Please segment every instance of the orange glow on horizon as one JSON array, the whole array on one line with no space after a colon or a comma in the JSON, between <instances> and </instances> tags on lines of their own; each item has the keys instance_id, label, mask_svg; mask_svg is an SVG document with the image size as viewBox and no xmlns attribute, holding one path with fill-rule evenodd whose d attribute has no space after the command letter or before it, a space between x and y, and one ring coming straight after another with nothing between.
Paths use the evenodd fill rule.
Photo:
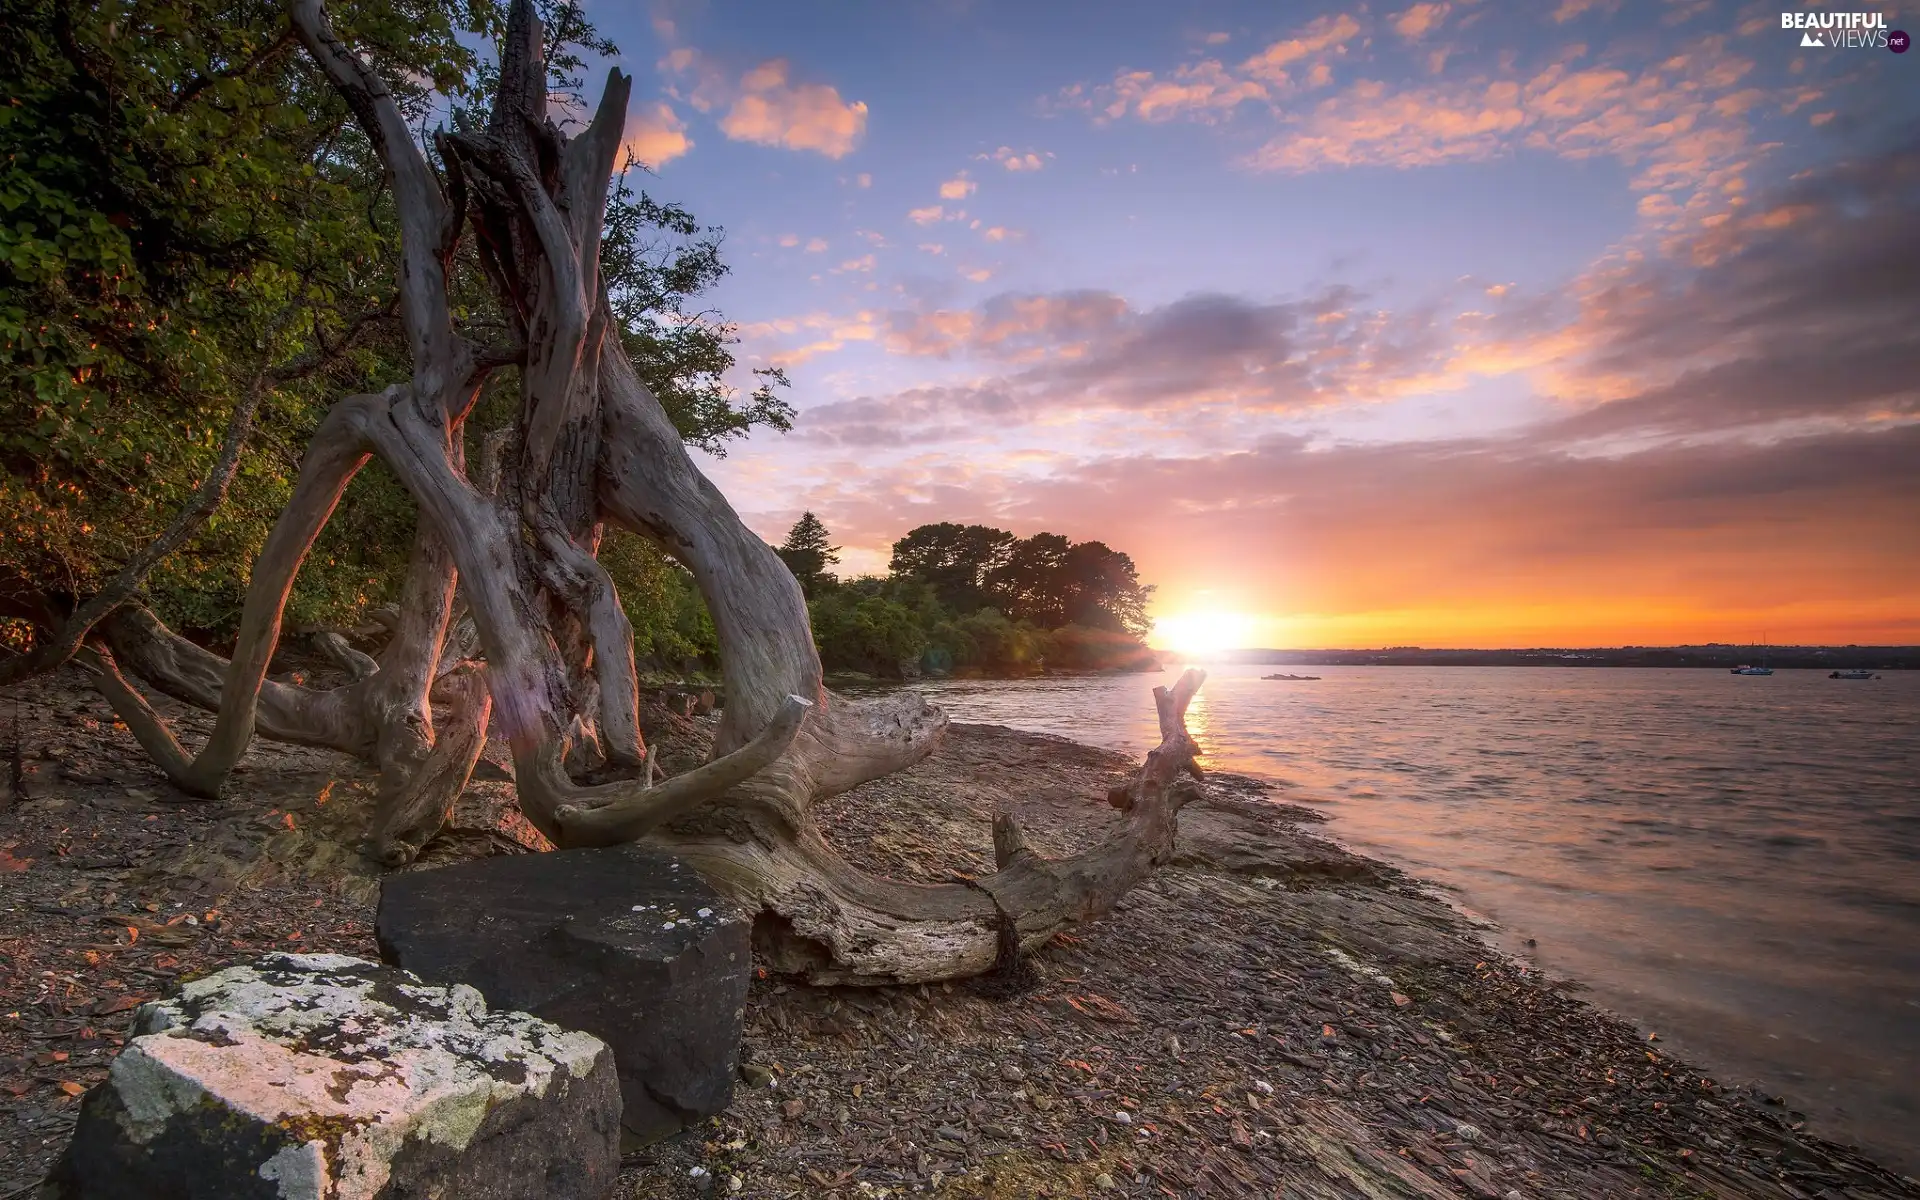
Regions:
<instances>
[{"instance_id":1,"label":"orange glow on horizon","mask_svg":"<svg viewBox=\"0 0 1920 1200\"><path fill-rule=\"evenodd\" d=\"M1894 597L1884 604L1859 606L1789 605L1764 610L1718 611L1681 604L1627 601L1597 604L1494 603L1341 613L1227 614L1205 610L1185 610L1158 619L1148 641L1154 648L1198 657L1231 649L1348 649L1411 645L1431 649L1700 645L1710 643L1797 645L1920 645L1920 615Z\"/></svg>"}]
</instances>

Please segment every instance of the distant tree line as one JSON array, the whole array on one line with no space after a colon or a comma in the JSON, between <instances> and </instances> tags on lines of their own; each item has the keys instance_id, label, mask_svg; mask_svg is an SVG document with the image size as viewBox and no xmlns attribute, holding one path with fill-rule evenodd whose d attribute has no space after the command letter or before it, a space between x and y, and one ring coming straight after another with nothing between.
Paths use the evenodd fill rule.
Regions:
<instances>
[{"instance_id":1,"label":"distant tree line","mask_svg":"<svg viewBox=\"0 0 1920 1200\"><path fill-rule=\"evenodd\" d=\"M921 673L1025 674L1045 669L1143 669L1158 665L1141 640L1151 624L1145 612L1153 588L1140 582L1132 558L1097 541L1077 542L1045 531L1026 538L985 526L946 522L919 526L893 544L888 574L840 580L829 569L840 561L827 529L814 513L806 512L777 549L807 596L817 645L827 670L891 677Z\"/></svg>"}]
</instances>

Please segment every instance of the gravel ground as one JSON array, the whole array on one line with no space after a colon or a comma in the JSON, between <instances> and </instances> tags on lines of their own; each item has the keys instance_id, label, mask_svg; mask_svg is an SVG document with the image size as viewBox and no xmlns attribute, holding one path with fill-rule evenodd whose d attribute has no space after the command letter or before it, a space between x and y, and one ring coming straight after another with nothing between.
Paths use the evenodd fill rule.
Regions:
<instances>
[{"instance_id":1,"label":"gravel ground","mask_svg":"<svg viewBox=\"0 0 1920 1200\"><path fill-rule=\"evenodd\" d=\"M749 1001L742 1084L729 1111L680 1137L628 1156L623 1196L865 1197L933 1193L957 1197L1907 1197L1920 1200L1920 1185L1811 1135L1788 1104L1708 1078L1646 1034L1578 999L1577 989L1492 950L1480 930L1428 886L1317 836L1314 812L1282 803L1254 781L1214 775L1207 799L1187 808L1176 859L1113 914L1040 951L1020 978L894 989L805 988L760 977ZM0 744L10 751L0 814L0 1200L30 1189L61 1148L82 1091L101 1078L139 1003L177 981L276 948L371 955L377 875L349 848L372 795L371 773L337 754L260 745L221 804L182 803L74 671L0 694ZM1077 743L988 726L956 726L939 752L915 768L837 798L824 824L857 863L907 879L990 871L992 807L1011 803L1036 849L1058 855L1095 839L1110 818L1104 790L1136 763ZM514 810L496 747L447 835L428 849L425 865L541 844ZM201 717L183 716L190 738L205 732Z\"/></svg>"}]
</instances>

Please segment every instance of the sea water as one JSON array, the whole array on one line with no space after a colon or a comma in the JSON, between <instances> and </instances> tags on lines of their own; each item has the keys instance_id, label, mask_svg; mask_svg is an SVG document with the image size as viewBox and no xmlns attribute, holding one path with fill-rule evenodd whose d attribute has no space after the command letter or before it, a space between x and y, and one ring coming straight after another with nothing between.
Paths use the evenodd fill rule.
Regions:
<instances>
[{"instance_id":1,"label":"sea water","mask_svg":"<svg viewBox=\"0 0 1920 1200\"><path fill-rule=\"evenodd\" d=\"M1771 677L1734 677L1721 669L1214 667L1188 718L1208 765L1273 781L1282 798L1324 810L1332 836L1450 888L1463 905L1499 921L1504 944L1589 987L1590 995L1734 1083L1754 1082L1812 1116L1817 1133L1860 1145L1907 1173L1920 1174L1920 671L1861 682L1828 680L1824 671L1779 670ZM917 683L956 720L999 723L1141 754L1158 739L1149 689L1168 674ZM1322 676L1312 683L1260 680L1273 671Z\"/></svg>"}]
</instances>

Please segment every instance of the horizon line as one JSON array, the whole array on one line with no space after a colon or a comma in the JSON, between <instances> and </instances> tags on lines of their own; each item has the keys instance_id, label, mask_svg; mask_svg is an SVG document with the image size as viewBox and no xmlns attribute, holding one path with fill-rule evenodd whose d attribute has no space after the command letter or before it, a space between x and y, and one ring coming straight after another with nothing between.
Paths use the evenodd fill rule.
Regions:
<instances>
[{"instance_id":1,"label":"horizon line","mask_svg":"<svg viewBox=\"0 0 1920 1200\"><path fill-rule=\"evenodd\" d=\"M1405 644L1384 646L1302 647L1241 646L1208 651L1207 655L1247 653L1478 653L1584 653L1662 650L1743 649L1767 651L1784 650L1861 650L1920 651L1920 644L1884 643L1705 643L1628 644L1581 646L1428 646ZM1156 647L1149 643L1146 648L1155 653L1179 655L1185 652L1169 647Z\"/></svg>"}]
</instances>

